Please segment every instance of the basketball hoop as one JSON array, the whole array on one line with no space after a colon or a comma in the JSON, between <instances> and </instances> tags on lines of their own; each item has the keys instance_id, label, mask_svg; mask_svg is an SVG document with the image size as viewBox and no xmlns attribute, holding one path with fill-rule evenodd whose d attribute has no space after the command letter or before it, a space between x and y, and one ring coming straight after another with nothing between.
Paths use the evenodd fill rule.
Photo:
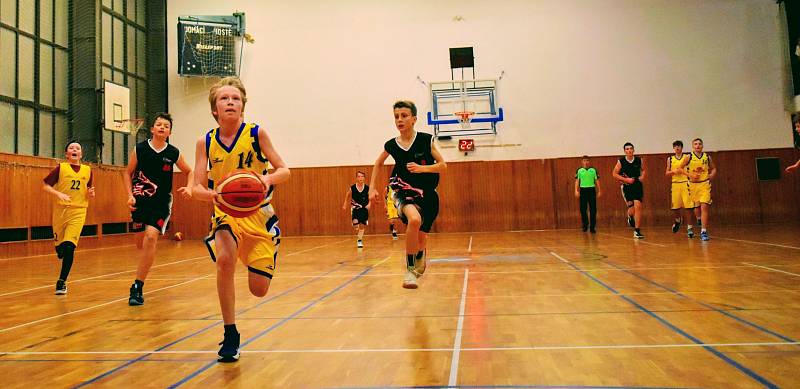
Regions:
<instances>
[{"instance_id":1,"label":"basketball hoop","mask_svg":"<svg viewBox=\"0 0 800 389\"><path fill-rule=\"evenodd\" d=\"M470 111L460 111L454 113L458 118L460 125L462 129L469 129L471 120L475 113L476 112Z\"/></svg>"},{"instance_id":2,"label":"basketball hoop","mask_svg":"<svg viewBox=\"0 0 800 389\"><path fill-rule=\"evenodd\" d=\"M115 131L131 134L131 133L136 134L139 129L144 123L144 119L140 118L133 118L131 119L126 119L118 121L114 121L114 125Z\"/></svg>"}]
</instances>

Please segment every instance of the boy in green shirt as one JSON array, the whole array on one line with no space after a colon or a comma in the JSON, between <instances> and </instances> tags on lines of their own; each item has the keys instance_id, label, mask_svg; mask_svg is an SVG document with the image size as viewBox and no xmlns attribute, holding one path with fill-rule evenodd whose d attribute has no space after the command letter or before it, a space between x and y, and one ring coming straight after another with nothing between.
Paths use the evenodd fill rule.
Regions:
<instances>
[{"instance_id":1,"label":"boy in green shirt","mask_svg":"<svg viewBox=\"0 0 800 389\"><path fill-rule=\"evenodd\" d=\"M585 232L589 229L591 233L596 233L596 198L602 195L599 181L599 177L595 168L590 167L590 160L588 156L584 155L581 162L582 167L577 170L575 177L575 196L579 198L582 223L582 231ZM587 205L589 209L589 217L587 217Z\"/></svg>"}]
</instances>

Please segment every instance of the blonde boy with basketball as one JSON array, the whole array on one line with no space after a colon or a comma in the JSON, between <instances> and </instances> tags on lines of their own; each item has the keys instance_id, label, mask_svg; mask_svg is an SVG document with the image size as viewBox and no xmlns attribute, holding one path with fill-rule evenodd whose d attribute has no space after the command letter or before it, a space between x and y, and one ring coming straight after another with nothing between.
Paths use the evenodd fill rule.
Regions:
<instances>
[{"instance_id":1,"label":"blonde boy with basketball","mask_svg":"<svg viewBox=\"0 0 800 389\"><path fill-rule=\"evenodd\" d=\"M689 158L688 154L683 153L683 143L680 139L673 142L673 148L674 154L667 158L665 175L671 179L671 209L674 215L674 222L672 228L673 233L678 232L681 224L684 220L681 216L681 210L683 210L686 216L685 220L687 224L687 236L692 239L694 235L692 221L692 209L694 209L694 203L691 198L689 187L689 178L683 163Z\"/></svg>"},{"instance_id":2,"label":"blonde boy with basketball","mask_svg":"<svg viewBox=\"0 0 800 389\"><path fill-rule=\"evenodd\" d=\"M690 181L690 191L695 207L695 215L701 221L702 227L700 235L702 241L708 241L710 238L707 231L708 227L710 207L712 202L711 193L711 182L714 178L717 172L716 167L711 157L708 153L703 152L703 141L699 138L695 138L692 143L693 150L688 159L681 163L681 167L686 167L688 176Z\"/></svg>"},{"instance_id":3,"label":"blonde boy with basketball","mask_svg":"<svg viewBox=\"0 0 800 389\"><path fill-rule=\"evenodd\" d=\"M67 291L66 282L74 260L74 252L76 248L85 222L89 199L95 197L95 190L92 184L92 174L90 166L81 164L82 154L82 147L80 143L74 141L67 143L65 150L66 162L59 163L43 180L43 190L55 197L52 212L52 225L57 256L62 262L59 277L56 283L55 295L65 295Z\"/></svg>"},{"instance_id":4,"label":"blonde boy with basketball","mask_svg":"<svg viewBox=\"0 0 800 389\"><path fill-rule=\"evenodd\" d=\"M208 96L212 115L220 126L209 131L197 141L193 197L200 200L215 202L211 223L211 230L206 242L212 258L216 263L216 281L224 328L224 338L217 356L219 362L234 362L238 360L240 337L235 324L235 293L234 276L237 259L247 266L249 291L255 296L262 297L267 294L275 269L280 233L277 223L278 219L270 203L273 186L287 181L290 176L290 171L274 147L266 129L257 124L244 122L244 112L247 100L246 89L237 77L225 77L210 88ZM213 185L234 170L247 170L257 174L268 191L260 210L249 216L241 218L229 216L216 205L217 194ZM268 173L270 167L275 170Z\"/></svg>"}]
</instances>

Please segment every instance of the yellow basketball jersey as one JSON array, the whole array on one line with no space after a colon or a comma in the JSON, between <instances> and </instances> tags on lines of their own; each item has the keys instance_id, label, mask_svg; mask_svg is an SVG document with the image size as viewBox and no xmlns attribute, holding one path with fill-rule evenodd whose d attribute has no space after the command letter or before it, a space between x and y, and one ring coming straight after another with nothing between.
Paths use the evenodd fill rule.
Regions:
<instances>
[{"instance_id":1,"label":"yellow basketball jersey","mask_svg":"<svg viewBox=\"0 0 800 389\"><path fill-rule=\"evenodd\" d=\"M690 159L688 165L688 171L697 174L699 174L699 178L694 181L696 182L702 182L708 180L710 158L708 154L704 152L699 157L692 152L689 157Z\"/></svg>"},{"instance_id":2,"label":"yellow basketball jersey","mask_svg":"<svg viewBox=\"0 0 800 389\"><path fill-rule=\"evenodd\" d=\"M66 162L62 162L59 166L59 175L58 182L54 185L54 189L70 196L71 200L67 201L57 200L58 205L84 208L88 207L88 200L87 196L88 190L87 186L91 176L91 168L87 165L81 165L79 171L75 172L70 164Z\"/></svg>"},{"instance_id":3,"label":"yellow basketball jersey","mask_svg":"<svg viewBox=\"0 0 800 389\"><path fill-rule=\"evenodd\" d=\"M238 169L251 171L261 175L266 174L270 166L268 161L261 152L258 137L259 125L252 123L243 123L234 139L233 143L229 146L222 143L219 138L219 128L210 130L206 135L206 151L209 165L208 182L209 188L214 189L214 182L219 182L226 174ZM268 204L272 196L273 189L271 186L263 204Z\"/></svg>"},{"instance_id":4,"label":"yellow basketball jersey","mask_svg":"<svg viewBox=\"0 0 800 389\"><path fill-rule=\"evenodd\" d=\"M674 154L669 157L670 165L670 169L674 171L677 170L681 173L675 174L671 177L671 182L676 183L680 183L687 182L688 178L686 174L686 169L680 169L681 164L685 158L689 158L687 154L683 154L681 158L676 158Z\"/></svg>"}]
</instances>

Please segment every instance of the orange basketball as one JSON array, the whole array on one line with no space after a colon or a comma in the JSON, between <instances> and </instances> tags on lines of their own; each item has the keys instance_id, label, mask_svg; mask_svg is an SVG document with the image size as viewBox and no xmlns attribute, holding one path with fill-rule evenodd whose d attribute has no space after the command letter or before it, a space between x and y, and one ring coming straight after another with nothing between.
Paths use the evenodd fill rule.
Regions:
<instances>
[{"instance_id":1,"label":"orange basketball","mask_svg":"<svg viewBox=\"0 0 800 389\"><path fill-rule=\"evenodd\" d=\"M219 208L228 215L239 218L246 217L254 213L261 207L266 195L266 189L256 173L244 170L236 170L222 178L216 187L216 191L219 195L216 198L216 203Z\"/></svg>"}]
</instances>

